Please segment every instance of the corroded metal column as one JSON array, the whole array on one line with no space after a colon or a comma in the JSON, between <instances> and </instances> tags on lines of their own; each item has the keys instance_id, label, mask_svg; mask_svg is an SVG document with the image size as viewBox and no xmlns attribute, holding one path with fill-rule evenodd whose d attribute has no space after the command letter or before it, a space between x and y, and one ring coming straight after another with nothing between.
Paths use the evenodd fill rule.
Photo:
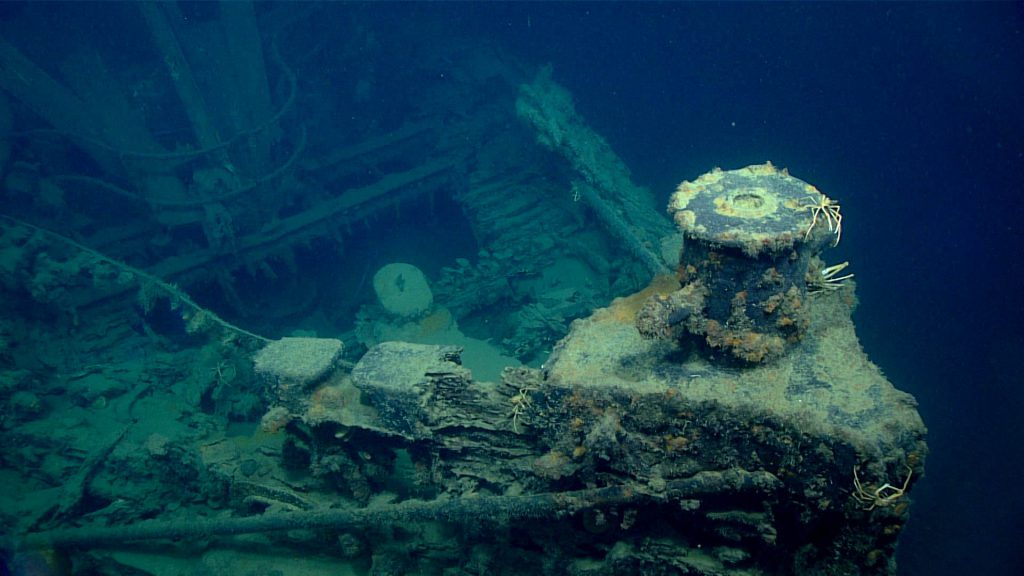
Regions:
<instances>
[{"instance_id":1,"label":"corroded metal column","mask_svg":"<svg viewBox=\"0 0 1024 576\"><path fill-rule=\"evenodd\" d=\"M820 264L814 257L827 247L838 243L841 233L839 206L812 186L767 163L730 171L715 170L679 185L670 202L669 211L685 237L677 272L682 288L672 295L652 297L638 317L636 326L647 337L698 337L713 351L725 351L728 358L748 363L760 363L781 356L788 346L803 338L809 322L805 300L808 294L808 275L813 262L817 265L811 275L821 275Z\"/></svg>"}]
</instances>

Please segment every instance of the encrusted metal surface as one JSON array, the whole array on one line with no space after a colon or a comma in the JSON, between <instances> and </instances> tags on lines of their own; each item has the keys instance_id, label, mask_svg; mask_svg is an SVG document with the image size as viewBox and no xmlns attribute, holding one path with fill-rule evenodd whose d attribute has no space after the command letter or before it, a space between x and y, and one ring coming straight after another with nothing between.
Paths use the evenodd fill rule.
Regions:
<instances>
[{"instance_id":1,"label":"encrusted metal surface","mask_svg":"<svg viewBox=\"0 0 1024 576\"><path fill-rule=\"evenodd\" d=\"M677 224L687 237L703 240L724 246L740 248L747 252L758 253L766 249L775 252L792 246L796 241L804 238L812 220L811 203L817 203L822 194L813 186L788 174L786 170L780 170L770 163L730 171L716 169L692 181L685 181L678 186L669 203L669 210Z\"/></svg>"}]
</instances>

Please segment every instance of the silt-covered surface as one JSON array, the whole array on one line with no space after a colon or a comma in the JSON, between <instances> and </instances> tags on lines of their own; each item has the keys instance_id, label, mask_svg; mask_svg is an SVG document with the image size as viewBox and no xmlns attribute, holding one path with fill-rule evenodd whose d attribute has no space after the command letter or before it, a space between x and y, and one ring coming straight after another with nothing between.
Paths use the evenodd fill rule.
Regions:
<instances>
[{"instance_id":1,"label":"silt-covered surface","mask_svg":"<svg viewBox=\"0 0 1024 576\"><path fill-rule=\"evenodd\" d=\"M550 379L558 385L591 389L615 388L636 395L669 393L693 404L713 403L730 412L779 418L810 434L827 436L852 445L856 450L870 453L908 438L922 438L925 430L912 396L896 389L862 351L851 320L852 289L809 299L811 326L807 337L787 355L768 364L741 368L725 367L710 363L705 355L668 341L642 339L632 322L636 309L648 293L622 298L588 318L576 321L546 366Z\"/></svg>"},{"instance_id":2,"label":"silt-covered surface","mask_svg":"<svg viewBox=\"0 0 1024 576\"><path fill-rule=\"evenodd\" d=\"M685 181L678 186L670 201L669 210L680 229L689 237L723 246L738 248L752 255L767 252L773 254L792 247L799 240L804 240L813 218L812 207L819 202L821 194L815 187L792 176L784 169L780 170L770 163L755 165L736 170L725 171L716 169L692 181Z\"/></svg>"}]
</instances>

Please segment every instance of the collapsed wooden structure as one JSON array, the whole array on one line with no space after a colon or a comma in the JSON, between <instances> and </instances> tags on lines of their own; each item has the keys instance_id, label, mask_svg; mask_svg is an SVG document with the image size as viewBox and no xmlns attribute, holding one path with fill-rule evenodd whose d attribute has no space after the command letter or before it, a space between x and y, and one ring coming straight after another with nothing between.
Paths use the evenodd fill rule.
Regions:
<instances>
[{"instance_id":1,"label":"collapsed wooden structure","mask_svg":"<svg viewBox=\"0 0 1024 576\"><path fill-rule=\"evenodd\" d=\"M924 470L924 428L909 396L897 391L863 355L850 320L854 288L845 286L801 300L807 323L792 350L766 365L737 367L716 363L698 346L643 338L633 323L647 299L679 291L678 234L605 140L588 127L548 68L533 75L493 45L479 44L453 68L450 83L422 86L410 113L384 127L365 124L359 134L337 136L302 63L319 49L289 37L287 19L261 38L252 5L230 3L205 19L184 20L175 4L131 6L165 70L130 85L125 71L109 70L97 50L59 72L40 66L8 39L0 39L0 88L19 103L18 128L0 121L4 139L21 143L6 171L8 199L0 234L5 255L4 310L17 326L0 325L0 345L21 329L26 342L60 340L65 352L27 361L26 347L0 346L0 364L47 374L55 396L66 396L118 423L117 434L86 455L62 505L35 515L24 546L73 550L91 562L136 565L106 550L141 538L216 542L218 537L244 533L275 550L309 549L373 573L716 574L892 574L896 541L909 513L909 492ZM395 343L373 346L354 364L331 357L312 380L270 384L249 359L267 340L220 319L202 303L220 302L220 312L242 325L278 320L310 306L313 282L295 261L311 244L330 243L336 255L384 221L415 227L442 201L462 211L479 256L444 268L434 294L459 319L498 313L496 301L514 301L517 329L507 346L544 366L508 368L500 382L474 380L457 347ZM558 258L583 262L608 284L570 293L571 307L527 299L516 287ZM129 99L145 85L175 94L172 113L188 130L164 134L153 114ZM184 313L191 340L163 333L151 310L160 298ZM260 429L239 436L206 421L207 414L251 417L256 405L266 414ZM288 277L273 308L252 305L244 279L274 280ZM139 422L159 409L203 432L168 436ZM20 413L4 417L24 444L41 433L15 426L43 422L30 397ZM117 371L145 346L161 348L143 378ZM117 504L120 497L137 504L156 495L168 501L132 515ZM655 276L648 288L591 313L580 305L635 291ZM375 43L353 25L351 61ZM0 390L5 403L36 384L27 377ZM78 383L116 382L126 389L99 395ZM26 304L46 310L45 322L14 313ZM4 460L34 466L31 456L4 453ZM147 498L128 496L132 483L150 487ZM358 106L368 85L359 81L351 104ZM546 346L565 335L550 357ZM197 512L222 515L196 522Z\"/></svg>"}]
</instances>

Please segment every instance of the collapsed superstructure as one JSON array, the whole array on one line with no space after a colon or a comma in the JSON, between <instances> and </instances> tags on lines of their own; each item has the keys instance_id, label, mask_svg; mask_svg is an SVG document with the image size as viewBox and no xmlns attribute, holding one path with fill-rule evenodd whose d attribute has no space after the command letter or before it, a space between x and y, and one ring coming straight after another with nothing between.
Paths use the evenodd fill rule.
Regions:
<instances>
[{"instance_id":1,"label":"collapsed superstructure","mask_svg":"<svg viewBox=\"0 0 1024 576\"><path fill-rule=\"evenodd\" d=\"M4 320L0 321L4 447L0 455L20 498L2 500L0 515L19 531L13 558L69 559L81 571L300 573L344 569L373 574L893 574L894 552L926 454L924 428L911 397L895 389L863 353L850 316L857 299L843 264L828 266L820 256L842 236L840 207L821 192L771 165L708 173L680 186L669 206L676 230L602 137L590 129L548 67L532 76L494 45L431 45L418 60L384 50L369 24L345 21L349 40L336 57L353 70L351 108L366 111L376 90L412 111L382 127L366 121L335 141L331 108L309 70L321 46L288 37L289 18L266 18L275 32L261 39L252 8L239 3L182 19L175 4L134 8L167 75L106 74L99 51L61 81L6 39L0 42L0 87L19 104L5 138L23 143L5 165L5 207L0 232ZM462 214L472 251L441 251L436 262L388 237L425 238L439 204ZM169 136L146 114L118 117L124 94L143 99L150 91L172 95L188 136ZM408 102L370 62L390 59L443 69L452 82L419 85ZM510 364L501 374L483 378L470 357L486 338ZM296 317L330 327L271 339L244 329L259 319L280 334ZM68 213L93 195L123 198L118 217L84 208L58 230ZM212 96L229 80L253 87L233 103ZM89 160L88 175L71 171L70 147Z\"/></svg>"},{"instance_id":2,"label":"collapsed superstructure","mask_svg":"<svg viewBox=\"0 0 1024 576\"><path fill-rule=\"evenodd\" d=\"M728 259L760 261L766 256L719 243L712 250L731 252L719 257L685 243L678 275L658 277L648 288L576 321L542 369L509 368L498 382L477 381L461 363L459 347L390 342L372 347L352 369L338 369L339 341L294 339L268 344L256 358L257 375L276 402L262 422L265 434L283 429L272 450L252 454L230 440L203 448L201 465L226 489L231 506L251 512L246 518L140 523L120 528L85 528L41 534L38 540L63 545L101 546L122 540L312 530L299 539L312 546L325 532L338 538L342 557L369 562L374 573L397 574L414 572L596 574L892 574L896 542L909 513L909 491L924 469L925 432L912 397L895 389L861 351L850 316L855 301L852 284L835 282L822 289L809 262L837 233L802 204L782 200L775 209L792 213L789 243L771 254L792 266L804 261L800 283L770 282L777 292L793 299L799 330L771 355L747 356L749 348L723 347L709 331L671 331L693 315L713 315L715 306L694 304L657 339L637 329L695 282L693 270ZM773 179L790 184L792 178L767 165L714 175L722 182L767 178L766 195ZM772 294L751 298L748 313L778 322ZM746 279L762 283L769 258ZM730 318L736 318L737 298L726 294ZM682 224L686 232L704 216L699 211ZM740 264L715 266L736 278ZM810 248L802 258L795 251L801 242Z\"/></svg>"}]
</instances>

